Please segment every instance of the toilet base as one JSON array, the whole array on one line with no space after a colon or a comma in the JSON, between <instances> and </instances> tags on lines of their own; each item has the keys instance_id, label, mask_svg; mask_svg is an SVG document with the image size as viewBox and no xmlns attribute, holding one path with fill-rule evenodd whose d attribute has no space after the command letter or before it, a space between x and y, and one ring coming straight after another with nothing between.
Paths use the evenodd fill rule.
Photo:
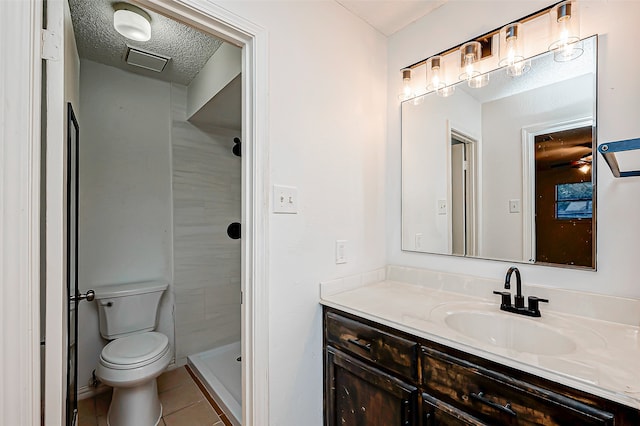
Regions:
<instances>
[{"instance_id":1,"label":"toilet base","mask_svg":"<svg viewBox=\"0 0 640 426\"><path fill-rule=\"evenodd\" d=\"M112 399L109 409L106 423L110 426L157 426L162 416L162 406L158 397L156 378L153 379L134 387L114 387Z\"/></svg>"}]
</instances>

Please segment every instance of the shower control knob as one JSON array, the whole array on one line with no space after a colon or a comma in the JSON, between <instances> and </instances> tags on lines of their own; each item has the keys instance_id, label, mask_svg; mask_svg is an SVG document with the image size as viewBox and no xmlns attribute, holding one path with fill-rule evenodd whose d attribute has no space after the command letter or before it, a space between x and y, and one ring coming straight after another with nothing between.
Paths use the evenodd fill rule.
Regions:
<instances>
[{"instance_id":1,"label":"shower control knob","mask_svg":"<svg viewBox=\"0 0 640 426\"><path fill-rule=\"evenodd\" d=\"M93 301L95 297L95 291L93 290L89 290L84 294L79 293L75 297L71 297L73 301L80 301L82 300Z\"/></svg>"}]
</instances>

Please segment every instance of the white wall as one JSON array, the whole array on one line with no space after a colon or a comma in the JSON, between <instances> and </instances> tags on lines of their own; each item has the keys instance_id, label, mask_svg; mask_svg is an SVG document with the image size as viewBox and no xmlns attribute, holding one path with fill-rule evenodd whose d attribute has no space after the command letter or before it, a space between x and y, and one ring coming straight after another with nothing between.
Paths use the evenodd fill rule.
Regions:
<instances>
[{"instance_id":1,"label":"white wall","mask_svg":"<svg viewBox=\"0 0 640 426\"><path fill-rule=\"evenodd\" d=\"M187 91L186 109L188 118L190 118L195 114L212 98L240 74L242 62L241 53L241 49L228 43L223 43L215 52L188 86Z\"/></svg>"},{"instance_id":2,"label":"white wall","mask_svg":"<svg viewBox=\"0 0 640 426\"><path fill-rule=\"evenodd\" d=\"M429 268L450 272L461 272L494 278L503 276L509 264L502 262L454 258L401 252L400 203L400 107L396 97L401 83L400 68L517 19L551 3L540 1L504 2L478 1L474 2L449 2L432 13L389 38L388 51L389 88L388 92L387 203L387 258L390 263ZM528 265L520 265L524 280L529 283L615 295L640 297L640 288L637 284L637 241L640 236L640 223L636 217L640 207L639 178L614 179L602 157L597 155L598 208L597 215L597 272L584 271ZM628 41L639 39L640 32L636 19L640 14L640 3L632 1L609 2L599 1L581 1L581 32L583 36L599 33L598 72L598 143L638 137L640 133L640 123L637 119L637 112L640 108L640 82L634 71L640 64L640 60L628 54Z\"/></svg>"},{"instance_id":3,"label":"white wall","mask_svg":"<svg viewBox=\"0 0 640 426\"><path fill-rule=\"evenodd\" d=\"M233 138L241 133L236 130L198 128L186 120L187 87L172 84L172 123L171 136L172 142L173 248L176 336L176 363L185 364L187 356L240 340L241 313L240 298L240 240L231 240L225 231L231 222L241 222L241 160L232 153Z\"/></svg>"},{"instance_id":4,"label":"white wall","mask_svg":"<svg viewBox=\"0 0 640 426\"><path fill-rule=\"evenodd\" d=\"M82 291L108 284L151 279L164 279L171 283L172 271L171 145L170 84L82 59L80 75L80 117L79 276L79 286ZM96 303L81 304L79 315L79 353L78 386L86 386L105 342L99 335ZM172 291L167 291L161 302L158 330L168 335L173 348L174 335Z\"/></svg>"},{"instance_id":5,"label":"white wall","mask_svg":"<svg viewBox=\"0 0 640 426\"><path fill-rule=\"evenodd\" d=\"M523 203L523 176L522 129L533 125L559 123L577 119L591 118L593 113L593 104L594 78L593 73L482 104L482 164L483 168L482 185L483 210L481 227L484 237L479 248L479 256L496 259L524 259L523 250L523 213L509 213L508 203L510 199L519 199Z\"/></svg>"},{"instance_id":6,"label":"white wall","mask_svg":"<svg viewBox=\"0 0 640 426\"><path fill-rule=\"evenodd\" d=\"M427 95L422 103L416 105L411 101L402 104L402 121L406 124L402 129L402 161L405 166L402 170L402 232L404 249L433 253L451 253L450 228L451 202L450 197L451 183L451 150L450 127L479 141L481 134L481 106L479 102L464 92L459 90L453 96L442 98L433 94ZM437 206L439 200L445 200L447 207L447 214L439 214ZM421 233L421 238L415 236Z\"/></svg>"},{"instance_id":7,"label":"white wall","mask_svg":"<svg viewBox=\"0 0 640 426\"><path fill-rule=\"evenodd\" d=\"M269 384L270 426L322 425L322 328L318 284L322 281L377 268L385 264L384 184L386 117L386 39L334 1L291 2L259 1L255 2L223 2L222 6L266 29L268 33L269 144L270 183L297 186L299 198L299 213L295 215L270 215L268 256L269 260ZM347 264L335 265L335 242L338 238L348 240Z\"/></svg>"}]
</instances>

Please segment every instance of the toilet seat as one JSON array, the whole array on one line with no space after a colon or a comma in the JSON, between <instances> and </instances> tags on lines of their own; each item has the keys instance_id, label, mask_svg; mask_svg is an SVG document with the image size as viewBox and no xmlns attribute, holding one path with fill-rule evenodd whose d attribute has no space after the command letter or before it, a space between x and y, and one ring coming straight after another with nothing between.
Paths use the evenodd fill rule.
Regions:
<instances>
[{"instance_id":1,"label":"toilet seat","mask_svg":"<svg viewBox=\"0 0 640 426\"><path fill-rule=\"evenodd\" d=\"M164 356L169 350L169 343L166 335L156 332L147 332L116 339L105 346L102 351L100 357L100 362L104 367L120 370L129 370L145 366L153 363Z\"/></svg>"}]
</instances>

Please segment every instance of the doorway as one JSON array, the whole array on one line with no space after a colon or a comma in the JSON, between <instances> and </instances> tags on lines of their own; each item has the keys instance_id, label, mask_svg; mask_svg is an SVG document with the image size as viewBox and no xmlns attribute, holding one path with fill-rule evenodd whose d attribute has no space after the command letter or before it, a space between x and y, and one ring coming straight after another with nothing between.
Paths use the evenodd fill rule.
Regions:
<instances>
[{"instance_id":1,"label":"doorway","mask_svg":"<svg viewBox=\"0 0 640 426\"><path fill-rule=\"evenodd\" d=\"M452 254L462 256L473 256L477 254L476 213L476 194L477 190L476 175L477 141L452 128L450 140L451 176L450 182L451 186L451 246Z\"/></svg>"},{"instance_id":2,"label":"doorway","mask_svg":"<svg viewBox=\"0 0 640 426\"><path fill-rule=\"evenodd\" d=\"M535 206L536 224L535 228L536 250L536 262L544 263L567 264L578 266L593 267L594 252L593 235L593 189L592 180L593 126L584 126L576 128L542 134L535 136Z\"/></svg>"},{"instance_id":3,"label":"doorway","mask_svg":"<svg viewBox=\"0 0 640 426\"><path fill-rule=\"evenodd\" d=\"M208 2L197 0L186 0L179 5L169 0L136 1L139 5L224 39L242 49L242 133L243 151L241 176L243 237L241 245L241 332L243 367L242 375L243 379L242 391L244 403L242 418L244 425L263 424L268 423L268 386L266 374L254 375L254 371L266 371L268 363L268 276L266 272L268 257L262 248L267 247L266 178L268 173L266 155L268 151L266 135L266 46L264 33L262 29ZM65 335L62 331L52 332L55 327L63 328L66 323L62 321L63 307L58 298L47 298L47 322L48 326L47 363L45 374L45 418L64 419L63 408L59 400L65 389L66 368L60 369L64 338L52 338ZM47 293L52 294L62 288L64 276L57 265L59 259L54 256L47 260L47 267L54 265L52 270L47 270ZM47 209L54 212L54 218L61 213L59 207L66 195L63 189L53 185L48 188ZM47 254L54 253L58 247L66 244L65 238L53 229L46 229ZM54 183L65 168L64 161L51 161L54 157L48 157L47 176L53 176ZM48 2L47 15L62 24L62 2ZM47 138L49 152L65 151L55 134ZM47 73L47 77L57 77L59 80L47 80L48 87L56 87L64 78L64 73ZM48 28L64 37L64 28ZM56 116L51 109L47 115L50 120L55 120ZM47 101L55 104L55 98ZM51 122L47 122L47 132Z\"/></svg>"},{"instance_id":4,"label":"doorway","mask_svg":"<svg viewBox=\"0 0 640 426\"><path fill-rule=\"evenodd\" d=\"M596 268L595 216L596 210L595 162L593 160L593 148L595 141L595 126L591 116L524 127L522 131L523 175L523 261L531 263L543 263L564 264L589 268Z\"/></svg>"}]
</instances>

